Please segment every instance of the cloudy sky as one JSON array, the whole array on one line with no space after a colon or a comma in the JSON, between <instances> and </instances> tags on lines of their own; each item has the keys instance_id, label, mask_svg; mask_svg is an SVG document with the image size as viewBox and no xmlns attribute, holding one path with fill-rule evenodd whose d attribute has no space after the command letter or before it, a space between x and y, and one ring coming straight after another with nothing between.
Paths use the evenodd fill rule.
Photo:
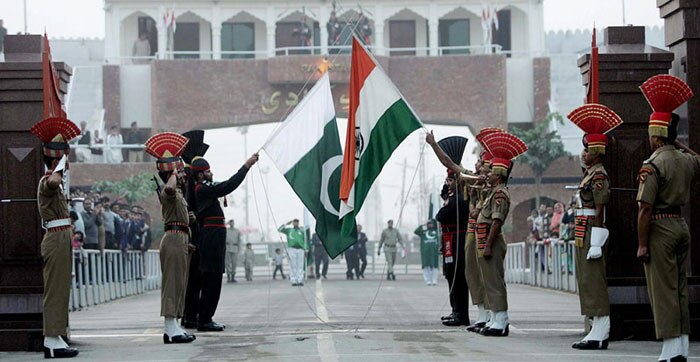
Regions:
<instances>
[{"instance_id":1,"label":"cloudy sky","mask_svg":"<svg viewBox=\"0 0 700 362\"><path fill-rule=\"evenodd\" d=\"M24 30L23 3L27 3L27 28L30 33L41 33L46 27L51 37L104 37L104 18L102 10L103 0L72 0L68 1L46 0L1 0L0 19L4 19L4 25L12 35ZM598 27L623 24L622 8L625 1L625 19L627 24L642 25L662 25L656 5L656 0L544 0L545 30L561 30L581 28L591 28L593 23Z\"/></svg>"}]
</instances>

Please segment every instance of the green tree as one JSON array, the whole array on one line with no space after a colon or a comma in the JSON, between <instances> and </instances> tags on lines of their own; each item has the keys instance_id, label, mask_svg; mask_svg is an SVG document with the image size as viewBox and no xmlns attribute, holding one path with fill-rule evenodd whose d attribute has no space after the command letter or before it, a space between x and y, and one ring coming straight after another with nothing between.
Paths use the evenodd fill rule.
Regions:
<instances>
[{"instance_id":1,"label":"green tree","mask_svg":"<svg viewBox=\"0 0 700 362\"><path fill-rule=\"evenodd\" d=\"M97 181L92 187L93 190L99 189L102 192L106 192L115 194L125 198L131 205L149 196L154 196L155 190L155 183L152 181L153 173L140 173L118 181Z\"/></svg>"},{"instance_id":2,"label":"green tree","mask_svg":"<svg viewBox=\"0 0 700 362\"><path fill-rule=\"evenodd\" d=\"M550 126L554 121L563 124L563 117L557 113L549 113L544 120L537 122L533 128L529 129L523 129L513 128L512 133L522 139L528 146L528 151L519 158L524 163L530 166L534 175L536 190L536 202L537 208L540 204L541 196L541 186L542 178L544 173L554 161L563 156L567 155L560 137L556 130L550 130Z\"/></svg>"}]
</instances>

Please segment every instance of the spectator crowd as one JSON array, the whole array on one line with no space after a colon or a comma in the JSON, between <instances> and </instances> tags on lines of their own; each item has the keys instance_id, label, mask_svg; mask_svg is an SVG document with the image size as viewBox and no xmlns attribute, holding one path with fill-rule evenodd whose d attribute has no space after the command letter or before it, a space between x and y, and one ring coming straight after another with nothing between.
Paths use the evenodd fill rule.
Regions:
<instances>
[{"instance_id":1,"label":"spectator crowd","mask_svg":"<svg viewBox=\"0 0 700 362\"><path fill-rule=\"evenodd\" d=\"M536 255L541 271L548 270L551 272L552 258L551 248L545 248L546 245L557 245L567 251L561 255L566 255L566 262L562 261L562 265L568 265L570 270L573 266L572 256L567 246L569 241L574 240L575 218L575 209L576 205L573 201L567 206L560 202L556 202L552 206L543 203L537 209L533 209L527 219L527 224L530 231L528 237L527 242L531 244L537 244ZM545 250L550 250L545 254Z\"/></svg>"},{"instance_id":2,"label":"spectator crowd","mask_svg":"<svg viewBox=\"0 0 700 362\"><path fill-rule=\"evenodd\" d=\"M151 220L150 216L141 206L128 204L121 197L113 201L107 196L102 194L98 191L92 191L86 192L75 187L71 192L70 213L73 229L73 249L114 250L126 251L131 250L145 251L149 249L152 243Z\"/></svg>"}]
</instances>

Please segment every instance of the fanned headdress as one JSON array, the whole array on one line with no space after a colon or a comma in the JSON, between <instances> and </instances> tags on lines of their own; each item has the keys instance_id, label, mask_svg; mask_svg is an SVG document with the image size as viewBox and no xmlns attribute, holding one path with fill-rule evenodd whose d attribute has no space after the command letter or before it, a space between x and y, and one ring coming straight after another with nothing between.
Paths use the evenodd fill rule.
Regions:
<instances>
[{"instance_id":1,"label":"fanned headdress","mask_svg":"<svg viewBox=\"0 0 700 362\"><path fill-rule=\"evenodd\" d=\"M203 157L209 148L208 144L204 143L204 130L192 130L181 134L189 139L189 140L181 156L186 164L190 165L196 156Z\"/></svg>"},{"instance_id":2,"label":"fanned headdress","mask_svg":"<svg viewBox=\"0 0 700 362\"><path fill-rule=\"evenodd\" d=\"M189 141L187 137L173 132L163 132L152 136L145 143L147 153L157 158L156 164L158 171L172 171L178 168L178 165L182 163L181 155Z\"/></svg>"},{"instance_id":3,"label":"fanned headdress","mask_svg":"<svg viewBox=\"0 0 700 362\"><path fill-rule=\"evenodd\" d=\"M657 75L650 78L641 85L640 88L654 112L651 114L648 129L649 136L653 136L668 137L668 128L671 123L672 117L672 112L692 97L693 93L689 86L680 78L670 75Z\"/></svg>"},{"instance_id":4,"label":"fanned headdress","mask_svg":"<svg viewBox=\"0 0 700 362\"><path fill-rule=\"evenodd\" d=\"M482 142L484 137L490 134L495 133L500 133L505 132L503 129L495 127L485 127L487 128L482 128L476 136L477 140L484 150L481 152L480 157L484 166L490 166L493 158L492 154L486 150L486 148Z\"/></svg>"},{"instance_id":5,"label":"fanned headdress","mask_svg":"<svg viewBox=\"0 0 700 362\"><path fill-rule=\"evenodd\" d=\"M512 163L512 159L526 152L528 149L527 145L520 139L516 136L505 132L495 132L487 135L482 138L482 143L488 152L494 156L491 167L493 173L507 176Z\"/></svg>"},{"instance_id":6,"label":"fanned headdress","mask_svg":"<svg viewBox=\"0 0 700 362\"><path fill-rule=\"evenodd\" d=\"M35 124L30 130L35 135L43 142L43 154L50 157L59 158L70 153L68 142L81 134L81 132L77 125L71 121L63 117L49 117Z\"/></svg>"},{"instance_id":7,"label":"fanned headdress","mask_svg":"<svg viewBox=\"0 0 700 362\"><path fill-rule=\"evenodd\" d=\"M584 132L584 144L587 148L589 153L604 155L608 141L607 133L618 126L624 121L613 111L609 108L600 104L590 103L574 109L567 117Z\"/></svg>"},{"instance_id":8,"label":"fanned headdress","mask_svg":"<svg viewBox=\"0 0 700 362\"><path fill-rule=\"evenodd\" d=\"M442 150L446 153L455 164L459 165L463 156L468 140L467 138L459 136L452 136L443 139L438 142L438 144Z\"/></svg>"}]
</instances>

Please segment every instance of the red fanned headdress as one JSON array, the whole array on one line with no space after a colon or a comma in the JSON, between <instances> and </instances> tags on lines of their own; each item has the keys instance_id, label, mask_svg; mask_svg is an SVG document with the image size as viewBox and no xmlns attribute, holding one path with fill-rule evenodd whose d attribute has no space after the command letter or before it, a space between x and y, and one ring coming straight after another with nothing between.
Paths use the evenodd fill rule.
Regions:
<instances>
[{"instance_id":1,"label":"red fanned headdress","mask_svg":"<svg viewBox=\"0 0 700 362\"><path fill-rule=\"evenodd\" d=\"M494 132L483 137L482 142L487 151L494 156L491 167L493 172L504 176L508 176L508 171L511 166L512 159L526 152L528 149L527 145L520 139L516 136L505 132Z\"/></svg>"},{"instance_id":2,"label":"red fanned headdress","mask_svg":"<svg viewBox=\"0 0 700 362\"><path fill-rule=\"evenodd\" d=\"M163 132L150 137L145 144L147 153L157 158L157 167L159 171L172 171L178 168L179 164L183 164L180 156L185 148L189 140L187 137L176 133L168 132Z\"/></svg>"},{"instance_id":3,"label":"red fanned headdress","mask_svg":"<svg viewBox=\"0 0 700 362\"><path fill-rule=\"evenodd\" d=\"M606 134L613 129L622 124L622 119L613 111L609 108L600 104L590 103L574 109L567 117L585 133L584 141L589 153L601 154L605 154L608 139Z\"/></svg>"},{"instance_id":4,"label":"red fanned headdress","mask_svg":"<svg viewBox=\"0 0 700 362\"><path fill-rule=\"evenodd\" d=\"M495 133L501 133L505 132L503 129L495 127L485 127L487 128L482 128L479 132L475 137L480 144L484 149L480 155L483 165L488 166L490 165L493 158L492 154L486 150L486 148L482 142L485 136Z\"/></svg>"},{"instance_id":5,"label":"red fanned headdress","mask_svg":"<svg viewBox=\"0 0 700 362\"><path fill-rule=\"evenodd\" d=\"M35 124L30 130L35 135L43 142L43 154L50 157L59 158L70 153L68 142L81 134L81 132L77 125L65 118L61 117L49 117Z\"/></svg>"},{"instance_id":6,"label":"red fanned headdress","mask_svg":"<svg viewBox=\"0 0 700 362\"><path fill-rule=\"evenodd\" d=\"M693 93L689 86L680 78L670 75L656 75L644 82L640 87L648 102L654 111L650 117L648 131L650 136L668 137L668 128L672 119L672 112L692 97Z\"/></svg>"}]
</instances>

